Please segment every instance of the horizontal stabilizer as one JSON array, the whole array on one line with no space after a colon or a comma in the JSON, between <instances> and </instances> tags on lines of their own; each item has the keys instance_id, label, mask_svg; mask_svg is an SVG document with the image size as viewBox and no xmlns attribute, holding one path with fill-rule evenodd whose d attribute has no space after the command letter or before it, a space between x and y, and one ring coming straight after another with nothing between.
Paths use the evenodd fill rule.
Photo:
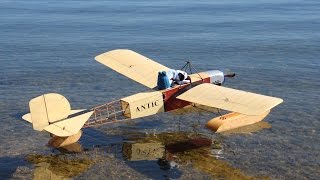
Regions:
<instances>
[{"instance_id":1,"label":"horizontal stabilizer","mask_svg":"<svg viewBox=\"0 0 320 180\"><path fill-rule=\"evenodd\" d=\"M44 130L45 130L57 136L61 137L65 137L73 135L78 133L85 123L90 117L93 113L95 111L86 111L86 112L80 115L75 115L77 116L72 117L56 122L45 127Z\"/></svg>"},{"instance_id":2,"label":"horizontal stabilizer","mask_svg":"<svg viewBox=\"0 0 320 180\"><path fill-rule=\"evenodd\" d=\"M32 113L28 113L24 115L23 114L22 119L23 119L28 122L31 123L32 123L31 114ZM71 110L71 114L75 114L85 110L86 109L82 109L78 110Z\"/></svg>"},{"instance_id":3,"label":"horizontal stabilizer","mask_svg":"<svg viewBox=\"0 0 320 180\"><path fill-rule=\"evenodd\" d=\"M32 113L28 113L24 115L23 114L22 119L23 119L28 122L31 123L32 123L31 114Z\"/></svg>"},{"instance_id":4,"label":"horizontal stabilizer","mask_svg":"<svg viewBox=\"0 0 320 180\"><path fill-rule=\"evenodd\" d=\"M179 99L199 104L211 107L213 107L229 111L236 112L247 115L259 115L264 113L268 111L279 104L283 102L283 100L279 98L262 95L248 92L229 88L224 87L206 83L204 83L193 88L184 93L177 97Z\"/></svg>"},{"instance_id":5,"label":"horizontal stabilizer","mask_svg":"<svg viewBox=\"0 0 320 180\"><path fill-rule=\"evenodd\" d=\"M150 88L154 88L157 86L157 82L158 72L170 69L152 60L133 51L124 49L119 49L117 50L113 50L99 55L95 57L95 61L96 60L101 63L119 73L137 82Z\"/></svg>"}]
</instances>

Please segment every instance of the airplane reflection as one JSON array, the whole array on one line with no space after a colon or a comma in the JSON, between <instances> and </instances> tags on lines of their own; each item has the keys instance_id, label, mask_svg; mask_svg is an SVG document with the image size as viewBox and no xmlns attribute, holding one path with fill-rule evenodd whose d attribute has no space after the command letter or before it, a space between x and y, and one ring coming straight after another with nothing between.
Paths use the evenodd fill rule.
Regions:
<instances>
[{"instance_id":1,"label":"airplane reflection","mask_svg":"<svg viewBox=\"0 0 320 180\"><path fill-rule=\"evenodd\" d=\"M256 178L263 179L269 179L265 176L253 176L247 175L239 169L233 167L228 163L226 161L220 160L224 152L223 146L221 143L201 135L184 133L185 132L176 132L172 133L162 133L154 135L150 135L140 139L137 139L136 142L129 142L124 144L122 150L123 157L129 161L134 161L157 160L160 169L167 170L174 168L179 168L179 166L185 166L189 165L203 173L207 174L214 179L216 178L223 179L252 179Z\"/></svg>"},{"instance_id":2,"label":"airplane reflection","mask_svg":"<svg viewBox=\"0 0 320 180\"><path fill-rule=\"evenodd\" d=\"M202 174L205 174L214 179L253 179L257 178L262 179L269 179L265 176L250 176L238 169L233 167L226 161L222 160L224 157L224 153L228 153L221 142L214 140L203 135L193 133L181 132L174 132L170 133L166 132L153 135L146 135L143 137L136 137L128 142L103 146L97 146L91 149L85 149L78 143L58 149L62 154L50 155L31 155L27 157L28 162L35 164L34 179L48 179L48 177L54 177L55 179L70 178L81 174L89 169L92 165L101 161L101 159L106 159L106 163L111 160L107 158L111 154L115 154L114 158L119 158L118 155L127 161L133 161L138 163L156 162L161 170L166 170L175 169L179 171L182 169L190 166ZM63 154L68 152L77 153L76 155L68 154ZM188 178L194 178L192 176Z\"/></svg>"}]
</instances>

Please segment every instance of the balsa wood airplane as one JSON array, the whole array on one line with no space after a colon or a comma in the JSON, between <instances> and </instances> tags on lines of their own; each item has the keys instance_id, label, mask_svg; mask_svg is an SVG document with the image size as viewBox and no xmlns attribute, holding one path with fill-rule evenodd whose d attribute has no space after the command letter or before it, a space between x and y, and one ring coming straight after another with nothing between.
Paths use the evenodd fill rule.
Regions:
<instances>
[{"instance_id":1,"label":"balsa wood airplane","mask_svg":"<svg viewBox=\"0 0 320 180\"><path fill-rule=\"evenodd\" d=\"M229 76L218 70L213 70L190 75L191 83L180 85L162 90L158 90L157 85L159 72L167 71L170 69L154 61L133 51L129 50L117 49L101 54L95 57L97 61L125 76L137 82L150 88L150 91L139 93L108 103L90 109L72 110L68 101L64 96L54 93L45 94L32 99L29 103L30 112L21 118L33 124L33 130L42 131L46 131L55 136L49 142L52 146L59 147L67 145L78 141L82 133L81 128L123 121L147 116L162 112L166 112L182 108L189 105L200 105L230 111L231 113L219 116L211 120L207 123L207 127L217 132L220 132L255 123L264 119L269 113L272 108L284 101L282 99L233 89L220 86L224 81L224 78Z\"/></svg>"}]
</instances>

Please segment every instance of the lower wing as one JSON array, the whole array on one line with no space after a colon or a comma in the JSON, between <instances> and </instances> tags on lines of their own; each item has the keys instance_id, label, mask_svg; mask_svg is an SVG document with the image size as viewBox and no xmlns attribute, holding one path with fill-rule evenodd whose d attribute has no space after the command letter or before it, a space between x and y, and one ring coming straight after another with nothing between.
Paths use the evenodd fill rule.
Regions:
<instances>
[{"instance_id":1,"label":"lower wing","mask_svg":"<svg viewBox=\"0 0 320 180\"><path fill-rule=\"evenodd\" d=\"M212 119L207 123L207 127L217 132L221 132L226 131L248 125L253 124L262 120L267 116L272 108L284 101L279 98L262 95L233 89L205 83L197 86L191 89L177 97L179 99L207 106L221 109L233 112Z\"/></svg>"},{"instance_id":2,"label":"lower wing","mask_svg":"<svg viewBox=\"0 0 320 180\"><path fill-rule=\"evenodd\" d=\"M266 112L279 104L283 102L283 100L279 98L257 94L249 92L228 88L207 83L204 83L193 88L184 93L177 97L179 99L199 104L211 107L213 107L229 111L236 112L247 115L260 115Z\"/></svg>"}]
</instances>

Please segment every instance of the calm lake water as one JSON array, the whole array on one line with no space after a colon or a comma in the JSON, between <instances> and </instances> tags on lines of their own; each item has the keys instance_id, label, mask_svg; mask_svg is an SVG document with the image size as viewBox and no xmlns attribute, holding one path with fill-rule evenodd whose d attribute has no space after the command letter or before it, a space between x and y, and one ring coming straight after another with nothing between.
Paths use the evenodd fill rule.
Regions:
<instances>
[{"instance_id":1,"label":"calm lake water","mask_svg":"<svg viewBox=\"0 0 320 180\"><path fill-rule=\"evenodd\" d=\"M162 168L160 160L132 160L124 158L121 147L125 143L154 134L159 137L168 132L175 134L183 133L192 134L196 133L208 139L218 141L223 147L224 152L220 158L218 164L228 164L229 175L236 169L248 178L293 179L320 179L320 96L319 92L320 62L320 2L316 0L276 0L213 1L209 0L193 1L129 1L125 0L109 1L96 0L92 1L14 0L1 0L0 6L0 178L32 178L43 168L57 175L52 165L46 161L48 169L27 159L32 155L60 155L64 158L76 158L99 153L104 160L94 164L77 174L68 176L76 178L103 178L150 179L179 178L183 179L234 178L238 176L221 175L211 176L210 171L215 173L215 168L208 170L198 164L218 157L211 157L204 160L199 157L182 161L184 155L177 155L179 160L169 162L170 168ZM171 68L180 69L188 59L200 71L218 69L237 72L237 77L226 82L224 86L282 98L285 102L273 109L265 120L273 127L249 134L219 135L204 128L205 123L212 118L212 114L204 112L176 113L166 113L140 119L133 122L94 128L85 130L80 142L86 152L77 154L63 154L46 146L50 135L33 131L31 125L21 120L21 116L29 111L28 106L29 100L44 93L53 92L63 94L70 102L73 109L90 108L100 104L118 99L148 89L119 75L95 61L93 57L106 51L120 48L131 49ZM109 152L105 149L112 146L117 148Z\"/></svg>"}]
</instances>

